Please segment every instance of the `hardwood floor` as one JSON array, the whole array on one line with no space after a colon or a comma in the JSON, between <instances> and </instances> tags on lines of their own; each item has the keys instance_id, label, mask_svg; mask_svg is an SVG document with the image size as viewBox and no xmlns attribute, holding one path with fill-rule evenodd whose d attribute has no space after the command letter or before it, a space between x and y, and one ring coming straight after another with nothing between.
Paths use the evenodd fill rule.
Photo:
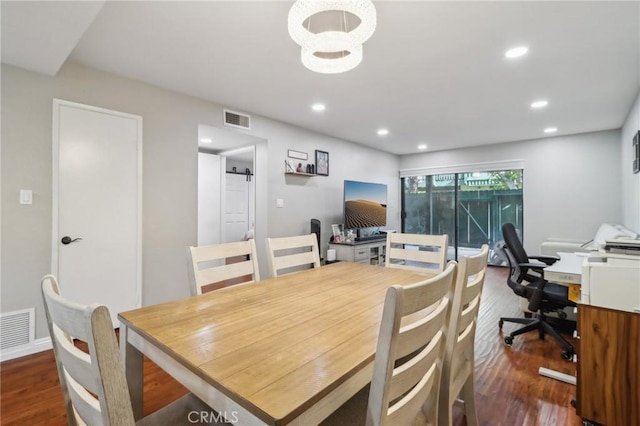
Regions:
<instances>
[{"instance_id":1,"label":"hardwood floor","mask_svg":"<svg viewBox=\"0 0 640 426\"><path fill-rule=\"evenodd\" d=\"M537 332L531 332L515 337L511 348L503 343L503 335L519 328L519 324L505 323L502 332L497 328L500 316L513 317L522 316L517 298L506 284L507 269L490 267L488 271L480 309L475 345L476 365L475 371L476 399L479 420L482 425L560 425L574 426L583 424L570 403L576 392L575 386L538 375L538 367L547 367L567 374L576 375L576 364L561 359L562 346L550 337L539 341ZM568 339L578 347L573 338ZM467 424L461 421L459 425Z\"/></svg>"},{"instance_id":2,"label":"hardwood floor","mask_svg":"<svg viewBox=\"0 0 640 426\"><path fill-rule=\"evenodd\" d=\"M476 400L480 425L509 425L554 426L558 425L577 426L582 423L569 403L575 396L575 386L537 375L540 366L575 375L575 365L561 359L561 346L550 338L540 342L535 332L515 337L512 348L503 344L503 334L498 329L498 319L502 316L521 316L517 298L506 285L506 269L489 267L480 310L476 342ZM0 425L63 425L67 423L52 350L0 363ZM144 380L145 415L150 413L183 395L187 391L150 361L145 359ZM467 425L459 410L454 419L457 426ZM519 325L505 323L504 333L514 330Z\"/></svg>"}]
</instances>

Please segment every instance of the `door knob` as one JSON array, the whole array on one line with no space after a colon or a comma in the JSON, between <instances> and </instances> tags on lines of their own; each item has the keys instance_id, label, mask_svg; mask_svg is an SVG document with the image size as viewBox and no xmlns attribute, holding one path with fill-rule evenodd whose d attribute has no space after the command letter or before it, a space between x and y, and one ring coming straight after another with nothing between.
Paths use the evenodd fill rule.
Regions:
<instances>
[{"instance_id":1,"label":"door knob","mask_svg":"<svg viewBox=\"0 0 640 426\"><path fill-rule=\"evenodd\" d=\"M61 240L61 243L65 245L82 240L82 238L78 238L72 239L72 238L68 236L64 236Z\"/></svg>"}]
</instances>

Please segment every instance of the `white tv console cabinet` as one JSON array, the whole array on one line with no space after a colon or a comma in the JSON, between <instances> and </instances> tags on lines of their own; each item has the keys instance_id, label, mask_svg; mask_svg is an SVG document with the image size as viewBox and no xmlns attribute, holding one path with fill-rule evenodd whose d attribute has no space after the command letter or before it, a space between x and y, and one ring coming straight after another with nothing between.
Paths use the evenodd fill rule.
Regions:
<instances>
[{"instance_id":1,"label":"white tv console cabinet","mask_svg":"<svg viewBox=\"0 0 640 426\"><path fill-rule=\"evenodd\" d=\"M336 260L374 265L384 265L386 257L386 238L381 238L383 239L351 243L330 243L328 248L336 250Z\"/></svg>"}]
</instances>

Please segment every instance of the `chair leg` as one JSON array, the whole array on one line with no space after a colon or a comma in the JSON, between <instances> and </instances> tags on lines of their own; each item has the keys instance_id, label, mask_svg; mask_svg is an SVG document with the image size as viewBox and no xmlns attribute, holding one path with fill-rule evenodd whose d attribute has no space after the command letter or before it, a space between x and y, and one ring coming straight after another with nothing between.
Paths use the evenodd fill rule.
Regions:
<instances>
[{"instance_id":1,"label":"chair leg","mask_svg":"<svg viewBox=\"0 0 640 426\"><path fill-rule=\"evenodd\" d=\"M546 321L546 316L540 311L535 319L523 318L510 318L504 317L499 319L499 326L501 330L504 322L511 322L520 324L524 324L524 326L505 337L505 343L511 345L513 337L530 331L537 330L540 339L544 339L545 334L551 334L556 340L560 342L564 349L562 356L565 360L570 360L574 353L574 348L567 340Z\"/></svg>"},{"instance_id":2,"label":"chair leg","mask_svg":"<svg viewBox=\"0 0 640 426\"><path fill-rule=\"evenodd\" d=\"M464 410L466 418L466 426L478 426L478 421L476 408L475 401L474 378L473 365L469 376L463 386L461 391L461 395L464 401Z\"/></svg>"},{"instance_id":3,"label":"chair leg","mask_svg":"<svg viewBox=\"0 0 640 426\"><path fill-rule=\"evenodd\" d=\"M438 408L438 417L437 421L439 426L452 426L452 409L453 403L451 393L454 391L450 385L451 380L448 374L443 373L441 379L441 385L439 393ZM451 370L447 366L445 370ZM433 419L427 419L432 422L433 422Z\"/></svg>"},{"instance_id":4,"label":"chair leg","mask_svg":"<svg viewBox=\"0 0 640 426\"><path fill-rule=\"evenodd\" d=\"M573 346L557 331L547 323L546 322L542 322L541 324L546 333L552 335L555 339L559 341L566 351L574 352L573 351Z\"/></svg>"},{"instance_id":5,"label":"chair leg","mask_svg":"<svg viewBox=\"0 0 640 426\"><path fill-rule=\"evenodd\" d=\"M534 330L538 330L542 323L542 322L538 320L534 320L534 321L515 331L510 334L511 338L512 337Z\"/></svg>"},{"instance_id":6,"label":"chair leg","mask_svg":"<svg viewBox=\"0 0 640 426\"><path fill-rule=\"evenodd\" d=\"M504 322L513 322L517 324L530 324L537 320L534 318L500 318L500 325ZM502 328L502 325L499 327Z\"/></svg>"},{"instance_id":7,"label":"chair leg","mask_svg":"<svg viewBox=\"0 0 640 426\"><path fill-rule=\"evenodd\" d=\"M433 425L438 425L443 424L443 420L439 416L439 403L438 399L436 399L439 392L433 392L433 391L429 393L426 401L422 408L422 412L428 424ZM449 419L453 418L450 414Z\"/></svg>"}]
</instances>

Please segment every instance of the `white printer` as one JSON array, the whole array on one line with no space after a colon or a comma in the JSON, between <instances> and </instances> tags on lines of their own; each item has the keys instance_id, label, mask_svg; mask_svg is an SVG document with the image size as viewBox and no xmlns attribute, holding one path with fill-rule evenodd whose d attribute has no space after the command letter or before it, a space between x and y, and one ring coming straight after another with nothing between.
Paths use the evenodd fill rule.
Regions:
<instances>
[{"instance_id":1,"label":"white printer","mask_svg":"<svg viewBox=\"0 0 640 426\"><path fill-rule=\"evenodd\" d=\"M614 253L600 251L589 256L583 264L582 268L581 291L580 301L584 304L630 312L640 313L640 256Z\"/></svg>"}]
</instances>

